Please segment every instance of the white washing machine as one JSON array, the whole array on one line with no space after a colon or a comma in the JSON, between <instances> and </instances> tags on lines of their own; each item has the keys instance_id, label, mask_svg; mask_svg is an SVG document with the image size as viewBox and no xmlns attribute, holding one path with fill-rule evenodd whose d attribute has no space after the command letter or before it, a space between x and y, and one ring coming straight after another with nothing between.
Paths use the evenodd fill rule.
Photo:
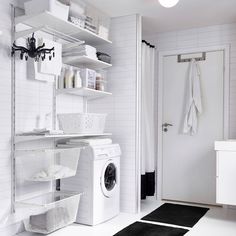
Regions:
<instances>
[{"instance_id":1,"label":"white washing machine","mask_svg":"<svg viewBox=\"0 0 236 236\"><path fill-rule=\"evenodd\" d=\"M61 190L68 190L81 191L85 193L81 198L76 222L79 223L89 225L95 225L106 221L118 215L120 211L120 158L121 152L119 144L108 144L110 145L94 146L90 146L81 151L81 153L76 176L72 178L61 180Z\"/></svg>"}]
</instances>

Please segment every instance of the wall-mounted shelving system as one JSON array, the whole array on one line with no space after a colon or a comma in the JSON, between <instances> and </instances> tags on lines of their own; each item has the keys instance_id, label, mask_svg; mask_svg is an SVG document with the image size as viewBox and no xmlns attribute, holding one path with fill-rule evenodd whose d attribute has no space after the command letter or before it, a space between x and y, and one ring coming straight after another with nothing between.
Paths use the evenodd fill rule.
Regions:
<instances>
[{"instance_id":1,"label":"wall-mounted shelving system","mask_svg":"<svg viewBox=\"0 0 236 236\"><path fill-rule=\"evenodd\" d=\"M54 16L49 12L45 12L35 15L27 15L15 17L15 9L13 6L13 39L16 39L27 36L33 32L41 31L52 35L58 39L62 39L62 41L66 41L66 46L70 45L75 46L84 43L94 46L105 44L111 44L111 41L80 27L70 22L58 18ZM61 148L61 149L56 148L58 140L64 140L74 138L97 137L108 136L112 135L111 133L95 134L78 134L36 135L24 135L16 134L15 121L16 104L17 98L16 87L15 56L12 59L12 77L13 95L12 99L13 115L13 128L12 137L13 141L12 150L12 166L13 174L12 200L13 212L15 212L16 196L16 156L31 152L32 153L52 153L56 154L59 152L65 152L70 149ZM87 112L87 102L91 100L113 95L111 93L87 88L59 89L56 88L56 79L54 83L53 104L53 128L56 128L56 105L57 101L56 97L62 94L66 94L80 96L83 98L84 104L84 112ZM113 65L107 63L84 56L75 58L72 60L64 61L64 63L78 67L86 67L92 69L103 69L108 68ZM23 143L26 148L28 142L38 141L37 140L43 141L48 140L54 144L53 148L29 149L17 149L18 145ZM22 24L28 28L17 32L16 31L16 25Z\"/></svg>"}]
</instances>

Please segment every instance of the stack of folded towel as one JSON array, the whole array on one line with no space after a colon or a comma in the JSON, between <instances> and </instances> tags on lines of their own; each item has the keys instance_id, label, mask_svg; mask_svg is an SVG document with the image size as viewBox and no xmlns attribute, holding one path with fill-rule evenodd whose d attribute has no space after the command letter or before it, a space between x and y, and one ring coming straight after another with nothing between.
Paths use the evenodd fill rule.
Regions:
<instances>
[{"instance_id":1,"label":"stack of folded towel","mask_svg":"<svg viewBox=\"0 0 236 236\"><path fill-rule=\"evenodd\" d=\"M71 139L64 144L59 144L58 147L64 147L62 148L69 147L81 147L92 146L107 145L112 144L112 140L108 138L96 138L98 139L93 138L89 138L87 139Z\"/></svg>"},{"instance_id":2,"label":"stack of folded towel","mask_svg":"<svg viewBox=\"0 0 236 236\"><path fill-rule=\"evenodd\" d=\"M80 45L80 46L66 50L63 51L63 57L76 56L86 56L91 58L97 60L97 57L96 52L97 52L96 48L93 47L89 45Z\"/></svg>"},{"instance_id":3,"label":"stack of folded towel","mask_svg":"<svg viewBox=\"0 0 236 236\"><path fill-rule=\"evenodd\" d=\"M98 139L88 138L90 139L72 139L68 142L71 144L83 144L81 143L86 144L91 146L106 145L111 144L112 142L112 140L108 138Z\"/></svg>"}]
</instances>

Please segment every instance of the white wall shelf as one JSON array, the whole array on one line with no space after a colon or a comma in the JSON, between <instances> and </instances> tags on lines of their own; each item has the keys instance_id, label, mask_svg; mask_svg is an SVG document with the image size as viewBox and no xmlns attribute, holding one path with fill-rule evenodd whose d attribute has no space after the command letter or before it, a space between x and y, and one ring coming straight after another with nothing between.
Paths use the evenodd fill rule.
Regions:
<instances>
[{"instance_id":1,"label":"white wall shelf","mask_svg":"<svg viewBox=\"0 0 236 236\"><path fill-rule=\"evenodd\" d=\"M27 15L16 17L15 22L17 24L21 23L31 27L34 28L44 27L45 26L52 29L62 33L66 35L69 35L84 41L88 44L94 46L110 43L112 42L108 40L103 38L98 35L78 26L68 21L63 20L56 17L49 12L47 12L47 11L40 14L34 15Z\"/></svg>"},{"instance_id":2,"label":"white wall shelf","mask_svg":"<svg viewBox=\"0 0 236 236\"><path fill-rule=\"evenodd\" d=\"M102 91L96 90L88 88L70 88L68 89L57 89L57 93L58 95L63 94L69 94L84 97L90 100L98 99L101 98L109 96L113 95L111 94L113 93Z\"/></svg>"},{"instance_id":3,"label":"white wall shelf","mask_svg":"<svg viewBox=\"0 0 236 236\"><path fill-rule=\"evenodd\" d=\"M15 138L15 143L23 142L32 141L40 139L59 139L76 138L93 137L110 136L113 134L109 133L104 133L102 134L67 134L49 135L16 135Z\"/></svg>"},{"instance_id":4,"label":"white wall shelf","mask_svg":"<svg viewBox=\"0 0 236 236\"><path fill-rule=\"evenodd\" d=\"M87 56L72 56L68 57L63 57L63 63L69 65L71 65L77 67L84 67L97 70L98 69L103 69L111 67L112 65L108 63L98 60L91 58Z\"/></svg>"}]
</instances>

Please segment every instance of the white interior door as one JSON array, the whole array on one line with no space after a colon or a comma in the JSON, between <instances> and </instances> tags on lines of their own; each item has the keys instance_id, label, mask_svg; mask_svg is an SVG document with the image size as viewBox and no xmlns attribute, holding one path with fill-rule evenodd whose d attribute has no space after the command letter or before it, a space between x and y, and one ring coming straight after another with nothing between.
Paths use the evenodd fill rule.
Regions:
<instances>
[{"instance_id":1,"label":"white interior door","mask_svg":"<svg viewBox=\"0 0 236 236\"><path fill-rule=\"evenodd\" d=\"M162 132L163 137L162 176L162 199L190 202L212 204L216 204L216 160L214 148L214 141L223 139L224 119L224 51L217 51L206 53L206 60L199 62L201 73L201 82L202 92L203 112L199 119L198 133L194 136L181 134L184 114L186 85L188 77L188 71L189 63L177 63L177 56L170 56L164 57L163 70L163 108L162 117L163 123L169 123L174 125L168 128L167 132Z\"/></svg>"}]
</instances>

